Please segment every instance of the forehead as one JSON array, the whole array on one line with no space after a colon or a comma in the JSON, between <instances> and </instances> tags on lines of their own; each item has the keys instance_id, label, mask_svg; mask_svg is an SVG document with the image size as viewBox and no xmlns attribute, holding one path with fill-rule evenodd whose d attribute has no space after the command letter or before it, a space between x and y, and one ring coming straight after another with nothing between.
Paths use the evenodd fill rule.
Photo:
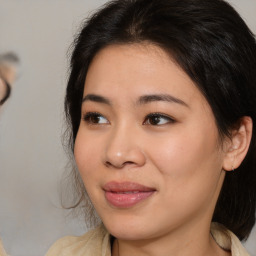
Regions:
<instances>
[{"instance_id":1,"label":"forehead","mask_svg":"<svg viewBox=\"0 0 256 256\"><path fill-rule=\"evenodd\" d=\"M89 93L100 94L110 98L117 96L121 99L123 95L126 99L130 97L132 98L147 94L162 93L170 93L174 96L181 98L181 100L189 102L194 99L197 99L205 102L205 99L194 83L190 78L176 63L171 57L171 56L159 47L148 43L138 44L110 45L99 51L90 64L85 82L84 95Z\"/></svg>"}]
</instances>

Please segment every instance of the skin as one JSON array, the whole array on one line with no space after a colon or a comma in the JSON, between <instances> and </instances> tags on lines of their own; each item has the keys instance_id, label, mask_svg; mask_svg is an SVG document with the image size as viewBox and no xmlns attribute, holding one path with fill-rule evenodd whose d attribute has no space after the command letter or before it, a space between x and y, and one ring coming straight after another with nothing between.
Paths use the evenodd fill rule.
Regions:
<instances>
[{"instance_id":1,"label":"skin","mask_svg":"<svg viewBox=\"0 0 256 256\"><path fill-rule=\"evenodd\" d=\"M13 84L14 80L15 82L16 75L16 71L15 67L12 66L7 64L0 64L0 73L9 84Z\"/></svg>"},{"instance_id":2,"label":"skin","mask_svg":"<svg viewBox=\"0 0 256 256\"><path fill-rule=\"evenodd\" d=\"M14 67L8 65L2 64L0 64L0 99L1 99L5 96L6 92L6 87L3 80L2 81L1 76L11 85L12 85L15 80L16 75L16 71Z\"/></svg>"},{"instance_id":3,"label":"skin","mask_svg":"<svg viewBox=\"0 0 256 256\"><path fill-rule=\"evenodd\" d=\"M6 87L2 79L0 77L0 98L1 100L4 96L6 92Z\"/></svg>"},{"instance_id":4,"label":"skin","mask_svg":"<svg viewBox=\"0 0 256 256\"><path fill-rule=\"evenodd\" d=\"M210 224L214 209L225 175L224 169L231 170L234 163L234 155L240 144L241 139L237 138L237 145L233 151L232 140L227 140L221 145L214 117L209 105L204 97L192 81L178 65L161 49L151 44L115 45L106 47L95 56L89 68L85 82L81 121L75 143L74 154L79 171L91 200L108 231L116 238L113 245L112 255L156 255L160 256L173 255L231 255L218 247L210 235ZM122 182L126 181L138 183L156 190L150 197L131 207L125 208L114 207L106 200L103 186L110 181ZM139 99L146 95L171 95L175 100L166 97L159 99L144 101ZM91 94L101 96L99 101L87 96ZM152 118L147 117L152 113L162 113ZM241 159L237 156L235 165L239 165Z\"/></svg>"}]
</instances>

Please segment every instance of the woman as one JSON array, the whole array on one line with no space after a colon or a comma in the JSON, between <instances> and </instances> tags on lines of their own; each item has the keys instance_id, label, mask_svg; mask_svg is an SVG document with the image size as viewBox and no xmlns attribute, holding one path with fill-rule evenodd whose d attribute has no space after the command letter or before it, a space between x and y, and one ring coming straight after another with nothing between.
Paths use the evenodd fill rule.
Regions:
<instances>
[{"instance_id":1,"label":"woman","mask_svg":"<svg viewBox=\"0 0 256 256\"><path fill-rule=\"evenodd\" d=\"M7 53L0 55L0 108L2 108L2 106L10 96L11 92L11 88L10 83L11 85L14 81L16 77L16 67L19 61L18 57L13 53ZM2 244L1 238L0 240L0 256L7 256L7 255Z\"/></svg>"},{"instance_id":2,"label":"woman","mask_svg":"<svg viewBox=\"0 0 256 256\"><path fill-rule=\"evenodd\" d=\"M103 224L81 237L66 237L57 242L46 255L112 255L116 256L135 255L234 255L249 255L238 241L247 238L255 222L256 187L255 136L253 125L256 116L256 44L253 35L240 17L230 5L220 0L117 0L106 5L87 21L76 40L71 62L71 71L67 88L65 106L68 121L71 127L70 146L75 158L77 168L86 190L80 187L80 203L86 200L87 193Z\"/></svg>"}]
</instances>

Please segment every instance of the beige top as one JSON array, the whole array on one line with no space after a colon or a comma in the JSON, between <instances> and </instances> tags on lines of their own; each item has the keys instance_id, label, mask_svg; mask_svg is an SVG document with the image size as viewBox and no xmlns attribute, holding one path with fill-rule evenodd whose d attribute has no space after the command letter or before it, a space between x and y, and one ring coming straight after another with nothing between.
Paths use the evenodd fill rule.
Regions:
<instances>
[{"instance_id":1,"label":"beige top","mask_svg":"<svg viewBox=\"0 0 256 256\"><path fill-rule=\"evenodd\" d=\"M100 226L95 229L90 231L84 235L79 237L65 237L59 240L51 247L46 256L107 256L111 256L110 235L107 231L103 226ZM224 228L223 226L216 223L213 223L211 227L211 232L215 240L221 248L227 250L231 250L232 256L250 256L246 251L237 237L230 231Z\"/></svg>"}]
</instances>

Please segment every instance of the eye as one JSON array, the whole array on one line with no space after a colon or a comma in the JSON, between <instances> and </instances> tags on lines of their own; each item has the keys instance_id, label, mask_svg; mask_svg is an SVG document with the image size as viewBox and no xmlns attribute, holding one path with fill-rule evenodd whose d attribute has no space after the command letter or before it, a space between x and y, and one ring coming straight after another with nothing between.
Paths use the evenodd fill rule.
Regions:
<instances>
[{"instance_id":1,"label":"eye","mask_svg":"<svg viewBox=\"0 0 256 256\"><path fill-rule=\"evenodd\" d=\"M109 122L105 117L98 113L94 112L89 112L84 115L83 120L89 124L93 124L91 125L98 124L109 124Z\"/></svg>"},{"instance_id":2,"label":"eye","mask_svg":"<svg viewBox=\"0 0 256 256\"><path fill-rule=\"evenodd\" d=\"M162 125L170 123L174 123L175 121L174 119L168 116L158 113L154 113L147 115L144 122L142 123L145 125L154 125L152 126Z\"/></svg>"}]
</instances>

